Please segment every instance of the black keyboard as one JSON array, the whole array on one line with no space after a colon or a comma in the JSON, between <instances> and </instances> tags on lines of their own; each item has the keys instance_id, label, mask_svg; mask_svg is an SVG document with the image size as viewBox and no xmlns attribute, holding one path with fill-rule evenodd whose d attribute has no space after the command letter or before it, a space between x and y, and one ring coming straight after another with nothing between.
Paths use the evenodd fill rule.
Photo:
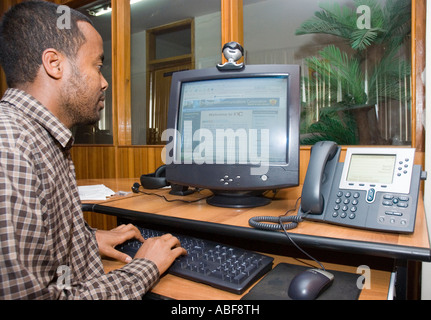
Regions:
<instances>
[{"instance_id":1,"label":"black keyboard","mask_svg":"<svg viewBox=\"0 0 431 320\"><path fill-rule=\"evenodd\" d=\"M272 269L273 258L255 252L210 241L183 235L173 234L180 240L181 246L187 250L187 255L177 258L168 271L171 274L176 275L194 281L210 285L216 288L237 294L241 294L252 284L265 274ZM142 244L137 240L129 240L117 247L117 249L133 257ZM137 226L144 238L146 239L163 235L163 232L142 228Z\"/></svg>"}]
</instances>

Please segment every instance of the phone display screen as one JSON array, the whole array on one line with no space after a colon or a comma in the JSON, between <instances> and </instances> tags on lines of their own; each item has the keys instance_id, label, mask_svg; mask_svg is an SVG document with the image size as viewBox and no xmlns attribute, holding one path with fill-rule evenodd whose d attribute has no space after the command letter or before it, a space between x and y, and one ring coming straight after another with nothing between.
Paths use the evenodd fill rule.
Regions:
<instances>
[{"instance_id":1,"label":"phone display screen","mask_svg":"<svg viewBox=\"0 0 431 320\"><path fill-rule=\"evenodd\" d=\"M356 182L387 184L391 184L393 180L393 175L396 162L396 155L386 154L352 154L347 175L347 181Z\"/></svg>"}]
</instances>

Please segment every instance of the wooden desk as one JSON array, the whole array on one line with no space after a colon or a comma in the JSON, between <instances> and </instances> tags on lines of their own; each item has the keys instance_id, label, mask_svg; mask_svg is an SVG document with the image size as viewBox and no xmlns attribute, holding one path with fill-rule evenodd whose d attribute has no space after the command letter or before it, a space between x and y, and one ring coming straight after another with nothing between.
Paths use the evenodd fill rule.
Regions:
<instances>
[{"instance_id":1,"label":"wooden desk","mask_svg":"<svg viewBox=\"0 0 431 320\"><path fill-rule=\"evenodd\" d=\"M278 216L284 214L288 209L293 208L295 200L285 200L282 193L270 204L261 208L231 209L208 206L204 200L192 203L170 202L153 195L135 194L125 197L117 197L104 202L91 205L91 210L95 212L114 215L138 222L165 227L181 227L183 233L203 235L217 239L228 239L238 245L255 245L264 252L275 255L276 261L290 262L289 258L283 257L276 251L281 251L290 246L289 255L295 250L281 232L260 231L249 227L248 220L256 216ZM365 257L360 264L369 265L382 285L377 291L386 292L373 297L386 298L388 285L391 271L386 263L384 267L373 266L374 261L380 258L388 258L396 263L396 268L404 267L408 260L431 261L431 253L423 203L423 196L420 195L415 232L409 235L387 233L355 229L308 221L303 222L289 233L299 246L314 253L327 265L332 262L335 268L355 273L358 265L356 260L352 264L350 260L352 256ZM161 280L153 291L166 293L166 289L175 283L175 293L169 292L173 298L193 298L192 292L202 292L215 289L200 286L199 291L189 289L190 281L168 275ZM98 184L102 183L114 190L124 190L126 185L127 189L138 179L120 179L113 181L103 180L79 181L79 185ZM164 196L168 199L178 199L179 197L167 194L169 190L146 190ZM181 198L187 200L203 198L210 193L206 191ZM371 299L374 293L367 296L364 289L365 299ZM217 296L213 292L210 297Z\"/></svg>"},{"instance_id":2,"label":"wooden desk","mask_svg":"<svg viewBox=\"0 0 431 320\"><path fill-rule=\"evenodd\" d=\"M156 294L178 300L238 300L248 293L252 287L241 295L234 294L205 285L181 278L170 274L165 274L151 291ZM391 272L382 270L370 269L371 284L369 288L365 287L362 290L358 300L383 300L387 299L391 277ZM289 257L268 254L274 258L274 266L280 263L287 263L300 265L313 264L313 262L305 259L300 261ZM324 263L327 269L341 271L356 274L357 268L353 266L349 266L331 263ZM105 273L122 267L124 263L118 261L103 259Z\"/></svg>"}]
</instances>

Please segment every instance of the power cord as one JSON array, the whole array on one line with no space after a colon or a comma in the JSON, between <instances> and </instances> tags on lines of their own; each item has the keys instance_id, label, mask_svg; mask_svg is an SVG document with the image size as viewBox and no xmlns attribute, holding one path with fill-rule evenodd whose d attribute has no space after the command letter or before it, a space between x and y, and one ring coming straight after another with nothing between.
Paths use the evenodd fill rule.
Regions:
<instances>
[{"instance_id":1,"label":"power cord","mask_svg":"<svg viewBox=\"0 0 431 320\"><path fill-rule=\"evenodd\" d=\"M204 200L210 197L211 196L204 197L197 199L193 200L175 199L169 199L167 198L163 195L155 193L146 192L142 191L139 189L141 186L140 184L136 182L131 188L134 193L141 193L147 195L156 196L163 199L167 202L176 202L191 203L198 202L202 200ZM200 190L196 188L195 192Z\"/></svg>"}]
</instances>

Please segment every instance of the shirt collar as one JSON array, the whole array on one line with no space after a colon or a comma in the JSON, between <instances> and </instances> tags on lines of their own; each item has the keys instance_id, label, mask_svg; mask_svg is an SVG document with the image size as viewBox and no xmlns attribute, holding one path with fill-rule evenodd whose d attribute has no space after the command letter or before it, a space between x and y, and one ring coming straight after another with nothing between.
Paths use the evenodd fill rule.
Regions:
<instances>
[{"instance_id":1,"label":"shirt collar","mask_svg":"<svg viewBox=\"0 0 431 320\"><path fill-rule=\"evenodd\" d=\"M69 150L72 146L74 141L71 130L66 127L66 126L35 98L24 91L14 88L8 88L3 96L1 100L13 105L23 113L37 122L49 132L60 144L64 148Z\"/></svg>"}]
</instances>

